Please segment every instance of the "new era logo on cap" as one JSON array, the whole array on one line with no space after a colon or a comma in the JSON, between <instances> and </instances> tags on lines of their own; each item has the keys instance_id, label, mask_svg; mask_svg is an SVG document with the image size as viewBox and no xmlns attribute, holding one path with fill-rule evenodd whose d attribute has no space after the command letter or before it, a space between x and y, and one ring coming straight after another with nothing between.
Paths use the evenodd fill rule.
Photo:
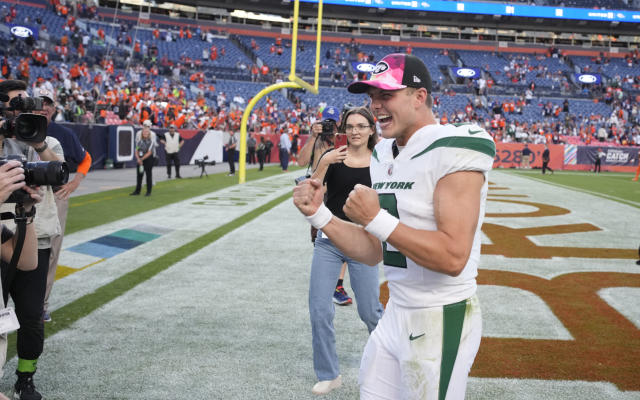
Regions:
<instances>
[{"instance_id":1,"label":"new era logo on cap","mask_svg":"<svg viewBox=\"0 0 640 400\"><path fill-rule=\"evenodd\" d=\"M409 87L418 88L425 88L430 94L432 91L432 83L430 75L425 65L420 59L415 56L406 54L396 53L385 56L376 66L369 80L354 82L348 86L348 90L353 93L365 93L369 87L375 87L384 90L397 90Z\"/></svg>"}]
</instances>

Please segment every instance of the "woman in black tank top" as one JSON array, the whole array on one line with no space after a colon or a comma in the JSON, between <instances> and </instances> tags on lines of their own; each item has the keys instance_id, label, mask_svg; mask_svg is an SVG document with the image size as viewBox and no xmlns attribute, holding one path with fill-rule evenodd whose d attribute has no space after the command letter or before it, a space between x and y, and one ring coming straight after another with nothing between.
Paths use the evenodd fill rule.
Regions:
<instances>
[{"instance_id":1,"label":"woman in black tank top","mask_svg":"<svg viewBox=\"0 0 640 400\"><path fill-rule=\"evenodd\" d=\"M312 329L312 337L314 368L319 381L311 391L316 394L325 394L341 385L341 381L335 345L335 335L333 324L335 309L332 299L343 262L347 262L352 289L354 293L360 317L367 327L369 332L373 332L382 313L382 306L379 301L378 267L365 265L347 257L320 231L315 243L310 281L309 304ZM342 209L349 193L357 183L371 187L369 168L372 151L377 141L374 118L367 108L354 108L348 110L343 117L339 132L346 135L348 144L326 152L322 155L312 178L323 181L327 188L325 203L335 216L348 220Z\"/></svg>"}]
</instances>

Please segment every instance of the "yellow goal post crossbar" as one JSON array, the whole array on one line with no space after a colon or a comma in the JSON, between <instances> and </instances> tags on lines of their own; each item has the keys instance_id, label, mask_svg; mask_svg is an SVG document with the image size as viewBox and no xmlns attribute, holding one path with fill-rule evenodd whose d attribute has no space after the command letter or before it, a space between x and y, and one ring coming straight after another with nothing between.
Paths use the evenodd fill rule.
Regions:
<instances>
[{"instance_id":1,"label":"yellow goal post crossbar","mask_svg":"<svg viewBox=\"0 0 640 400\"><path fill-rule=\"evenodd\" d=\"M252 110L256 103L266 95L276 90L287 88L299 88L304 89L314 94L318 94L321 47L323 0L318 0L318 16L317 23L315 67L314 84L312 85L306 82L296 75L296 65L299 15L299 0L295 0L293 17L291 65L289 77L289 81L273 84L265 88L256 94L248 104L243 113L241 121L241 129L239 163L239 184L245 183L246 179L247 126L248 120Z\"/></svg>"}]
</instances>

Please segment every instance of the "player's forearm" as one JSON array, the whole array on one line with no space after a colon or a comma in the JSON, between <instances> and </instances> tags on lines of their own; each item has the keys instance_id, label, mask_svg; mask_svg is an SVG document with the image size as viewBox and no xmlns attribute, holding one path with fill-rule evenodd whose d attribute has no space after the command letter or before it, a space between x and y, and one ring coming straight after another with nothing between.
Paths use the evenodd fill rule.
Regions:
<instances>
[{"instance_id":1,"label":"player's forearm","mask_svg":"<svg viewBox=\"0 0 640 400\"><path fill-rule=\"evenodd\" d=\"M388 238L387 243L394 247L398 251L415 262L419 265L431 270L452 276L456 276L460 274L466 265L470 254L473 241L473 236L462 240L455 238L440 231L431 231L415 229L400 223Z\"/></svg>"},{"instance_id":2,"label":"player's forearm","mask_svg":"<svg viewBox=\"0 0 640 400\"><path fill-rule=\"evenodd\" d=\"M380 241L365 231L361 226L341 219L333 215L331 220L322 230L335 246L339 248L344 254L353 259L368 265L377 265L382 259L382 247Z\"/></svg>"}]
</instances>

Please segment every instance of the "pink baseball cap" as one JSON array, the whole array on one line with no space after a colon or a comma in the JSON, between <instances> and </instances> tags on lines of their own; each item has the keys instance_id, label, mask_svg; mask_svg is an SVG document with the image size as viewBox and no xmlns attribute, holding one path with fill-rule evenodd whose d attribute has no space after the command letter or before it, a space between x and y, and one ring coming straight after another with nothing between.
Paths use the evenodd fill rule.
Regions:
<instances>
[{"instance_id":1,"label":"pink baseball cap","mask_svg":"<svg viewBox=\"0 0 640 400\"><path fill-rule=\"evenodd\" d=\"M430 75L425 65L418 57L411 55L399 53L394 53L386 56L378 62L369 80L352 82L348 87L348 91L352 93L365 93L369 87L375 87L384 90L397 90L409 87L418 88L425 88L430 94L432 90L432 83Z\"/></svg>"}]
</instances>

